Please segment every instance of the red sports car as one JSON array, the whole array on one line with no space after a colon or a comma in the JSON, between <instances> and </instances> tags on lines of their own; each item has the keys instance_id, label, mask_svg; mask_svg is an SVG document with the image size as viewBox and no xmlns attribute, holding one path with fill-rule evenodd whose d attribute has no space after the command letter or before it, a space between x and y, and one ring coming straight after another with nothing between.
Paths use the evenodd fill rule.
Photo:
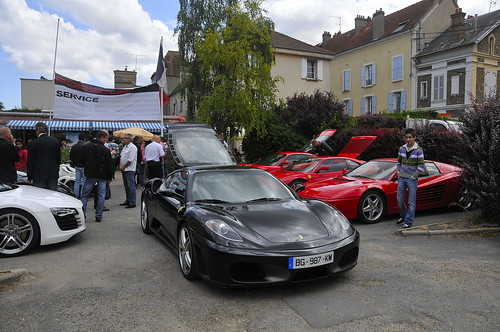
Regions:
<instances>
[{"instance_id":1,"label":"red sports car","mask_svg":"<svg viewBox=\"0 0 500 332\"><path fill-rule=\"evenodd\" d=\"M317 181L341 175L356 168L365 162L363 161L352 158L341 157L321 156L323 157L308 157L300 160L280 170L271 171L270 173L288 185L293 189L298 185L310 181Z\"/></svg>"},{"instance_id":2,"label":"red sports car","mask_svg":"<svg viewBox=\"0 0 500 332\"><path fill-rule=\"evenodd\" d=\"M271 171L275 170L280 169L293 163L303 158L308 157L315 156L309 153L303 152L279 152L264 158L260 159L252 164L244 163L246 164L239 164L242 166L249 166L262 169L266 171Z\"/></svg>"},{"instance_id":3,"label":"red sports car","mask_svg":"<svg viewBox=\"0 0 500 332\"><path fill-rule=\"evenodd\" d=\"M365 223L376 223L386 214L398 214L397 197L397 188L396 159L376 159L366 163L345 175L300 186L296 189L301 197L321 200L330 204L338 209L349 219L356 219ZM419 177L416 202L416 209L421 210L442 207L446 207L455 202L464 208L470 208L472 204L467 189L460 184L461 168L440 162L425 161L426 174Z\"/></svg>"}]
</instances>

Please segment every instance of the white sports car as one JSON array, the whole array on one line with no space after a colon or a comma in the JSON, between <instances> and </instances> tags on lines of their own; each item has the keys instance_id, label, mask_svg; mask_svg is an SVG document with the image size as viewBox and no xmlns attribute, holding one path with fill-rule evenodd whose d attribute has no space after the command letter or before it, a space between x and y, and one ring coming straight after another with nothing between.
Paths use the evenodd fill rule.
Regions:
<instances>
[{"instance_id":1,"label":"white sports car","mask_svg":"<svg viewBox=\"0 0 500 332\"><path fill-rule=\"evenodd\" d=\"M29 185L11 185L0 183L0 257L5 257L23 255L38 245L46 245L65 241L86 229L85 219L82 208L82 204L78 199L59 192L39 188Z\"/></svg>"}]
</instances>

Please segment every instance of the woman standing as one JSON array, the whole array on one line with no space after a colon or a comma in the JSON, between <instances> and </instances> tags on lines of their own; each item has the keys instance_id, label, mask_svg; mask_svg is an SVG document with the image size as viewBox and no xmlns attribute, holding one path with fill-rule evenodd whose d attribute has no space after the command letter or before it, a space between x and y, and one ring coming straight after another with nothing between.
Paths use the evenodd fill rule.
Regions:
<instances>
[{"instance_id":1,"label":"woman standing","mask_svg":"<svg viewBox=\"0 0 500 332\"><path fill-rule=\"evenodd\" d=\"M20 160L20 161L15 163L16 170L25 172L26 170L27 157L28 153L21 139L16 139L15 142L16 147L17 147Z\"/></svg>"}]
</instances>

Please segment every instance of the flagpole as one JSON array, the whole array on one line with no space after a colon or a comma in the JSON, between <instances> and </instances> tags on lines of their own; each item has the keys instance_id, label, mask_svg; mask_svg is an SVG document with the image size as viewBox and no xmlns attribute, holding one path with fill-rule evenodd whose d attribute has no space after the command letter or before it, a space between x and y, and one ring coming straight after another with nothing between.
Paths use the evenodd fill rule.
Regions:
<instances>
[{"instance_id":1,"label":"flagpole","mask_svg":"<svg viewBox=\"0 0 500 332\"><path fill-rule=\"evenodd\" d=\"M58 42L59 26L60 20L58 17L57 26L56 39L54 56L53 71L53 83L52 98L53 102L52 109L49 113L49 119L48 134L50 137L51 132L52 118L52 113L54 108L55 102L55 74L56 62L57 50Z\"/></svg>"},{"instance_id":2,"label":"flagpole","mask_svg":"<svg viewBox=\"0 0 500 332\"><path fill-rule=\"evenodd\" d=\"M161 137L163 138L164 133L163 119L163 87L161 86L159 86L160 94L160 121ZM161 48L162 50L163 48L162 46L163 42L163 35L160 42ZM162 61L164 61L163 58ZM163 54L162 55L163 57Z\"/></svg>"}]
</instances>

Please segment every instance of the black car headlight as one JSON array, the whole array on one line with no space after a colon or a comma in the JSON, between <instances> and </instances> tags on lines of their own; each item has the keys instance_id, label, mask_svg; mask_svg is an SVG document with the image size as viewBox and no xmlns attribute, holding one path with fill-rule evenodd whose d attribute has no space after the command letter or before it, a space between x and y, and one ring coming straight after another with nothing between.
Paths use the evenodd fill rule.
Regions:
<instances>
[{"instance_id":1,"label":"black car headlight","mask_svg":"<svg viewBox=\"0 0 500 332\"><path fill-rule=\"evenodd\" d=\"M77 215L78 213L78 211L74 208L50 208L51 213L55 216L62 217L70 215Z\"/></svg>"},{"instance_id":2,"label":"black car headlight","mask_svg":"<svg viewBox=\"0 0 500 332\"><path fill-rule=\"evenodd\" d=\"M242 238L239 235L239 234L223 221L218 219L210 219L205 222L205 224L208 228L209 229L217 235L228 240L238 242L243 242Z\"/></svg>"}]
</instances>

